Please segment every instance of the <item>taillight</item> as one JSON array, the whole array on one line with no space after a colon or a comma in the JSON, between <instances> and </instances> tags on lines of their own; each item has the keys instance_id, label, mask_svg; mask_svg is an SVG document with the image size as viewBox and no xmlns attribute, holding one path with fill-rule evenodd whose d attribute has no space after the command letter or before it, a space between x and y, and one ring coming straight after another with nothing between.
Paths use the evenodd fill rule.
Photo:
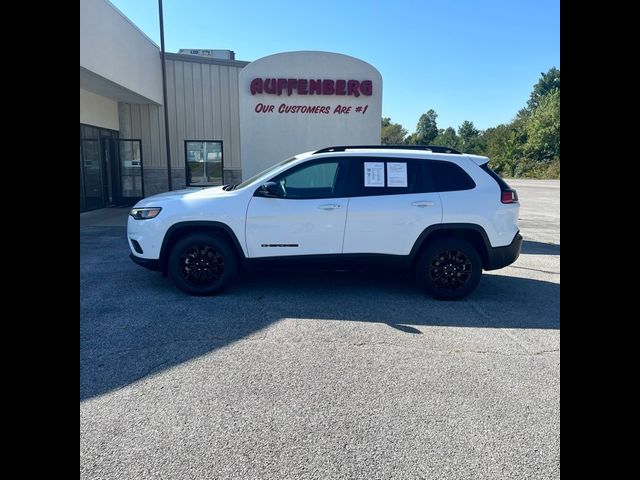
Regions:
<instances>
[{"instance_id":1,"label":"taillight","mask_svg":"<svg viewBox=\"0 0 640 480\"><path fill-rule=\"evenodd\" d=\"M509 204L513 203L518 202L518 198L517 193L515 190L502 190L501 193L501 202L505 204Z\"/></svg>"}]
</instances>

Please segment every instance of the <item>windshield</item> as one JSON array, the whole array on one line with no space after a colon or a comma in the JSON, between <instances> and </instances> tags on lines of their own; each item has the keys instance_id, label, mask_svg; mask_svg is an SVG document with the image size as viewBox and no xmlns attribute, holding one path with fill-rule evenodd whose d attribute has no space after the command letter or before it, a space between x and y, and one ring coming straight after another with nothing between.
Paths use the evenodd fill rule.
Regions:
<instances>
[{"instance_id":1,"label":"windshield","mask_svg":"<svg viewBox=\"0 0 640 480\"><path fill-rule=\"evenodd\" d=\"M241 183L234 186L229 189L235 190L243 188L255 181L257 179L273 171L286 164L291 162L297 158L294 156L284 160L251 177Z\"/></svg>"}]
</instances>

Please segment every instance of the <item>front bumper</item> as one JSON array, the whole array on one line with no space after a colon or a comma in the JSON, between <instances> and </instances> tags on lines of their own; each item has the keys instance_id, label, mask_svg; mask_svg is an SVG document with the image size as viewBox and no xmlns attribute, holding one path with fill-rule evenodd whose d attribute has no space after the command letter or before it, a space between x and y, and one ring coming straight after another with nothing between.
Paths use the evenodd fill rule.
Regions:
<instances>
[{"instance_id":1,"label":"front bumper","mask_svg":"<svg viewBox=\"0 0 640 480\"><path fill-rule=\"evenodd\" d=\"M157 259L148 259L135 256L132 252L129 256L133 262L150 270L155 271L162 271L161 261Z\"/></svg>"},{"instance_id":2,"label":"front bumper","mask_svg":"<svg viewBox=\"0 0 640 480\"><path fill-rule=\"evenodd\" d=\"M515 262L520 255L523 239L523 238L518 231L510 245L502 247L489 247L487 253L487 261L484 266L484 270L493 270L502 268Z\"/></svg>"}]
</instances>

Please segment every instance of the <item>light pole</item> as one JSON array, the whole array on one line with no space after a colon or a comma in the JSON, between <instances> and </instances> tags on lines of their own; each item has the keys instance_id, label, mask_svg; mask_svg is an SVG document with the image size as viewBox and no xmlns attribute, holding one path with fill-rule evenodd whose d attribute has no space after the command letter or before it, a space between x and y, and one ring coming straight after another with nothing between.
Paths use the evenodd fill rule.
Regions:
<instances>
[{"instance_id":1,"label":"light pole","mask_svg":"<svg viewBox=\"0 0 640 480\"><path fill-rule=\"evenodd\" d=\"M163 104L165 127L166 150L167 156L168 191L172 191L171 161L170 146L168 119L167 90L166 83L165 47L164 42L163 11L162 0L158 0L159 8L160 35L161 47L162 82L163 84Z\"/></svg>"}]
</instances>

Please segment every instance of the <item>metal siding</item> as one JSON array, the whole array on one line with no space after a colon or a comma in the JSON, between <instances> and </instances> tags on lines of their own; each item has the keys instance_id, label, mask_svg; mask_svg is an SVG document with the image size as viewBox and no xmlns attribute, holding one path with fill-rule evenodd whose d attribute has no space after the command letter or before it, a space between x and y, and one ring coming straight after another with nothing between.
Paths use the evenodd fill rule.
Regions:
<instances>
[{"instance_id":1,"label":"metal siding","mask_svg":"<svg viewBox=\"0 0 640 480\"><path fill-rule=\"evenodd\" d=\"M168 60L167 65L167 105L170 128L170 137L172 156L172 168L184 168L184 141L188 139L207 140L222 140L224 144L224 159L225 169L240 169L240 138L238 76L240 68L231 66ZM160 169L166 168L164 114L161 106L119 103L120 138L142 138L144 167Z\"/></svg>"},{"instance_id":2,"label":"metal siding","mask_svg":"<svg viewBox=\"0 0 640 480\"><path fill-rule=\"evenodd\" d=\"M131 104L131 118L132 118L130 135L129 138L140 138L141 131L140 112L140 104Z\"/></svg>"},{"instance_id":3,"label":"metal siding","mask_svg":"<svg viewBox=\"0 0 640 480\"><path fill-rule=\"evenodd\" d=\"M185 126L184 139L189 139L194 138L195 132L195 118L194 105L195 101L194 94L193 75L194 63L190 62L183 62L184 80L184 90Z\"/></svg>"},{"instance_id":4,"label":"metal siding","mask_svg":"<svg viewBox=\"0 0 640 480\"><path fill-rule=\"evenodd\" d=\"M230 114L230 101L229 94L230 90L229 85L229 67L221 66L220 69L220 89L222 97L221 108L221 137L224 141L223 146L223 158L226 158L229 151L230 123L229 124Z\"/></svg>"},{"instance_id":5,"label":"metal siding","mask_svg":"<svg viewBox=\"0 0 640 480\"><path fill-rule=\"evenodd\" d=\"M212 65L202 64L202 75L203 111L203 136L208 137L215 138L213 132L213 127L214 123L213 114L212 91L211 84L211 73Z\"/></svg>"},{"instance_id":6,"label":"metal siding","mask_svg":"<svg viewBox=\"0 0 640 480\"><path fill-rule=\"evenodd\" d=\"M238 79L239 69L231 67L229 67L230 81L230 90L229 94L230 100L230 136L231 140L230 145L230 154L228 158L225 158L225 168L240 168L240 155L239 157L240 143L239 114L239 94L238 90L239 86Z\"/></svg>"},{"instance_id":7,"label":"metal siding","mask_svg":"<svg viewBox=\"0 0 640 480\"><path fill-rule=\"evenodd\" d=\"M172 158L177 158L177 147L176 147L178 132L177 119L176 94L176 70L174 61L169 61L166 63L167 69L167 104L168 110L169 132L171 147L171 154ZM162 129L161 136L163 141L161 146L163 153L163 166L166 166L166 140L164 140L165 131L164 130L164 113L161 114L160 123Z\"/></svg>"},{"instance_id":8,"label":"metal siding","mask_svg":"<svg viewBox=\"0 0 640 480\"><path fill-rule=\"evenodd\" d=\"M212 74L211 78L212 82L212 90L214 95L213 102L213 129L214 139L222 139L221 105L222 101L221 98L220 75L221 66L214 65L212 69Z\"/></svg>"},{"instance_id":9,"label":"metal siding","mask_svg":"<svg viewBox=\"0 0 640 480\"><path fill-rule=\"evenodd\" d=\"M166 168L167 156L166 144L166 140L165 136L166 134L164 116L164 112L162 107L158 107L157 117L158 129L158 142L160 165Z\"/></svg>"},{"instance_id":10,"label":"metal siding","mask_svg":"<svg viewBox=\"0 0 640 480\"><path fill-rule=\"evenodd\" d=\"M204 131L203 104L202 70L207 67L197 63L193 63L193 72L192 76L193 80L193 109L195 125L194 135L198 138L206 138Z\"/></svg>"},{"instance_id":11,"label":"metal siding","mask_svg":"<svg viewBox=\"0 0 640 480\"><path fill-rule=\"evenodd\" d=\"M160 166L164 164L165 160L160 157L160 139L164 140L164 132L161 133L160 128L159 116L162 115L162 111L160 107L153 105L149 107L149 112L150 148L147 152L143 150L143 158L144 166Z\"/></svg>"},{"instance_id":12,"label":"metal siding","mask_svg":"<svg viewBox=\"0 0 640 480\"><path fill-rule=\"evenodd\" d=\"M148 109L148 105L142 104L140 107L140 135L136 138L141 140L141 146L143 154L149 150L149 120L148 116L149 114Z\"/></svg>"},{"instance_id":13,"label":"metal siding","mask_svg":"<svg viewBox=\"0 0 640 480\"><path fill-rule=\"evenodd\" d=\"M186 131L185 96L184 67L184 62L175 62L175 82L176 104L176 115L174 119L170 118L170 122L176 124L176 137L171 139L172 143L172 168L176 168L181 165L184 165L184 143Z\"/></svg>"},{"instance_id":14,"label":"metal siding","mask_svg":"<svg viewBox=\"0 0 640 480\"><path fill-rule=\"evenodd\" d=\"M118 103L119 117L119 127L120 137L127 138L131 129L131 105L124 103Z\"/></svg>"}]
</instances>

